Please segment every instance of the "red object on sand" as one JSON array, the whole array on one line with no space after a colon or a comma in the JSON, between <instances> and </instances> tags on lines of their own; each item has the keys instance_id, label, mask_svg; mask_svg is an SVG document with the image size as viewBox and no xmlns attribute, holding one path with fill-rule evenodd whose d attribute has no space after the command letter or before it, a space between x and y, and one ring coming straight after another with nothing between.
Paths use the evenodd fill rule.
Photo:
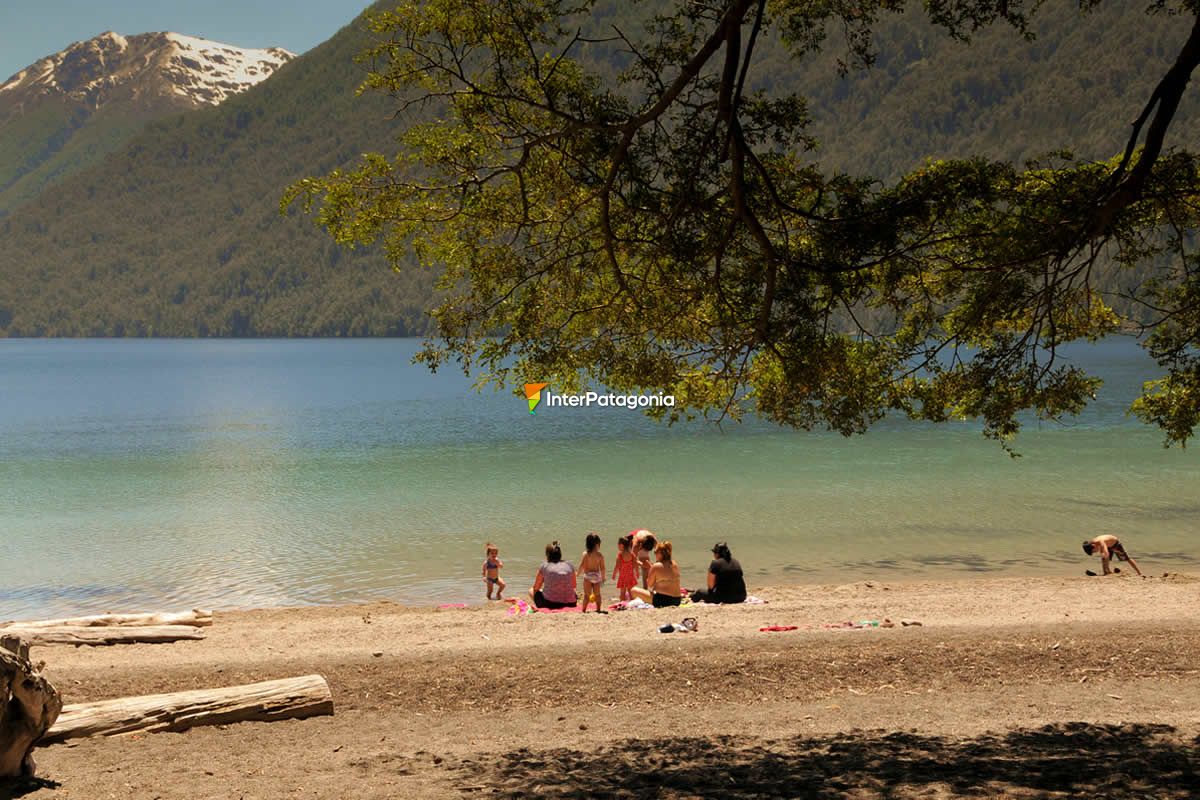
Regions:
<instances>
[{"instance_id":1,"label":"red object on sand","mask_svg":"<svg viewBox=\"0 0 1200 800\"><path fill-rule=\"evenodd\" d=\"M774 625L759 628L760 632L792 631L798 629L798 626L793 625L785 626Z\"/></svg>"}]
</instances>

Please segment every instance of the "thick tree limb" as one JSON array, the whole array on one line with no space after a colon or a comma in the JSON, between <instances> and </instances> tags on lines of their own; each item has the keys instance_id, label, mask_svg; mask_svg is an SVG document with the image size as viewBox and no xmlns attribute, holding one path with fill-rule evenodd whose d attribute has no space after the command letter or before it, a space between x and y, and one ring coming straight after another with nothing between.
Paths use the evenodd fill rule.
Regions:
<instances>
[{"instance_id":1,"label":"thick tree limb","mask_svg":"<svg viewBox=\"0 0 1200 800\"><path fill-rule=\"evenodd\" d=\"M1166 134L1193 72L1200 63L1200 16L1196 16L1189 36L1175 62L1157 85L1144 109L1135 122L1121 162L1113 176L1116 187L1096 213L1089 238L1099 238L1108 234L1115 219L1120 212L1137 200L1162 150ZM1126 172L1140 136L1141 130L1153 109L1154 114L1147 132L1144 146L1132 169Z\"/></svg>"},{"instance_id":2,"label":"thick tree limb","mask_svg":"<svg viewBox=\"0 0 1200 800\"><path fill-rule=\"evenodd\" d=\"M676 78L651 107L622 124L622 136L612 153L610 167L599 195L601 225L603 230L605 250L616 281L625 294L630 294L615 251L615 233L612 225L611 198L621 168L624 164L633 141L638 131L664 114L678 98L684 90L696 77L729 36L739 31L750 5L750 0L737 0L727 11L720 24L694 56L685 63Z\"/></svg>"}]
</instances>

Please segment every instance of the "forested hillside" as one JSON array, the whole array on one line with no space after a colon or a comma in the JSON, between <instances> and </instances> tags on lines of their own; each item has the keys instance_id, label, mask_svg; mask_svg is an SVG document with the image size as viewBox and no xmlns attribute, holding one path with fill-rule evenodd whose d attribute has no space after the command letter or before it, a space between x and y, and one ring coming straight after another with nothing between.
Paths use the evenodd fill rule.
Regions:
<instances>
[{"instance_id":1,"label":"forested hillside","mask_svg":"<svg viewBox=\"0 0 1200 800\"><path fill-rule=\"evenodd\" d=\"M1000 27L977 36L970 45L949 40L915 13L900 15L879 30L877 62L870 71L853 73L845 80L823 80L835 67L837 52L829 49L802 79L814 119L813 132L822 143L821 154L826 160L854 173L892 179L915 167L921 159L981 155L1021 163L1067 146L1080 158L1108 158L1124 149L1131 125L1187 37L1190 23L1178 17L1145 15L1144 3L1110 3L1082 15L1072 2L1048 2L1039 11L1034 21L1035 41L1024 41L1011 29ZM1195 145L1200 138L1200 88L1193 86L1184 97L1167 143Z\"/></svg>"},{"instance_id":2,"label":"forested hillside","mask_svg":"<svg viewBox=\"0 0 1200 800\"><path fill-rule=\"evenodd\" d=\"M10 335L156 335L181 336L403 335L423 332L432 276L419 268L395 274L378 253L342 251L298 212L281 219L277 209L280 192L292 181L351 163L364 151L389 152L395 121L387 98L353 96L366 68L351 61L364 40L348 28L321 47L292 62L264 83L219 107L154 123L129 147L0 221L0 332ZM771 91L796 87L809 98L814 133L822 143L810 158L850 172L893 178L928 158L975 155L1022 160L1068 145L1081 157L1106 158L1121 149L1130 124L1187 33L1177 19L1145 17L1142 7L1119 3L1084 16L1066 2L1046 5L1035 20L1036 41L1026 43L1010 30L986 30L970 46L949 40L915 12L893 18L880 28L875 68L839 78L835 60L843 53L835 36L824 54L799 64L789 60L779 47L762 49ZM1173 125L1174 135L1195 139L1200 106L1193 88ZM625 20L622 4L612 2L597 13L597 25Z\"/></svg>"},{"instance_id":3,"label":"forested hillside","mask_svg":"<svg viewBox=\"0 0 1200 800\"><path fill-rule=\"evenodd\" d=\"M131 139L147 122L163 115L180 113L178 109L149 112L124 108L108 109L95 113L68 100L56 98L20 118L0 121L0 218L37 195L49 185L93 164Z\"/></svg>"}]
</instances>

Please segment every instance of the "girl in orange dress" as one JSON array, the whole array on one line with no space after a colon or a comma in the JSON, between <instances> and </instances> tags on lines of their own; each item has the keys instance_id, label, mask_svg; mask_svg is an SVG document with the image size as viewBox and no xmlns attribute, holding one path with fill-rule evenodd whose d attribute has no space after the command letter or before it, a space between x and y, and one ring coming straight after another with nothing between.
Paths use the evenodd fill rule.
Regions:
<instances>
[{"instance_id":1,"label":"girl in orange dress","mask_svg":"<svg viewBox=\"0 0 1200 800\"><path fill-rule=\"evenodd\" d=\"M618 540L618 552L615 562L612 578L616 580L620 595L619 599L623 601L630 600L632 596L630 589L638 584L637 569L637 560L632 551L633 539L632 535L626 535Z\"/></svg>"}]
</instances>

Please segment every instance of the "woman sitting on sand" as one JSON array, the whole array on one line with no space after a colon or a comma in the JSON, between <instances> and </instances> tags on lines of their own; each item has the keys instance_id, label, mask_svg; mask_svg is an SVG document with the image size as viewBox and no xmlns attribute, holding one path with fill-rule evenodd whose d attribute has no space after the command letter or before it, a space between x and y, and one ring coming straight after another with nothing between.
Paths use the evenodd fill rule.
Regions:
<instances>
[{"instance_id":1,"label":"woman sitting on sand","mask_svg":"<svg viewBox=\"0 0 1200 800\"><path fill-rule=\"evenodd\" d=\"M630 591L634 597L650 603L656 608L680 605L682 592L679 567L672 559L672 544L668 540L658 544L655 550L657 561L650 569L648 577L648 589L635 587Z\"/></svg>"},{"instance_id":2,"label":"woman sitting on sand","mask_svg":"<svg viewBox=\"0 0 1200 800\"><path fill-rule=\"evenodd\" d=\"M576 586L577 582L576 568L570 563L562 561L561 548L556 540L545 547L546 561L539 567L533 586L529 591L530 598L536 607L550 609L568 608L577 606Z\"/></svg>"},{"instance_id":3,"label":"woman sitting on sand","mask_svg":"<svg viewBox=\"0 0 1200 800\"><path fill-rule=\"evenodd\" d=\"M696 590L690 593L691 601L723 604L742 603L746 600L747 592L742 569L739 562L733 558L728 545L724 542L718 542L713 548L714 559L710 565L707 577L707 590Z\"/></svg>"}]
</instances>

